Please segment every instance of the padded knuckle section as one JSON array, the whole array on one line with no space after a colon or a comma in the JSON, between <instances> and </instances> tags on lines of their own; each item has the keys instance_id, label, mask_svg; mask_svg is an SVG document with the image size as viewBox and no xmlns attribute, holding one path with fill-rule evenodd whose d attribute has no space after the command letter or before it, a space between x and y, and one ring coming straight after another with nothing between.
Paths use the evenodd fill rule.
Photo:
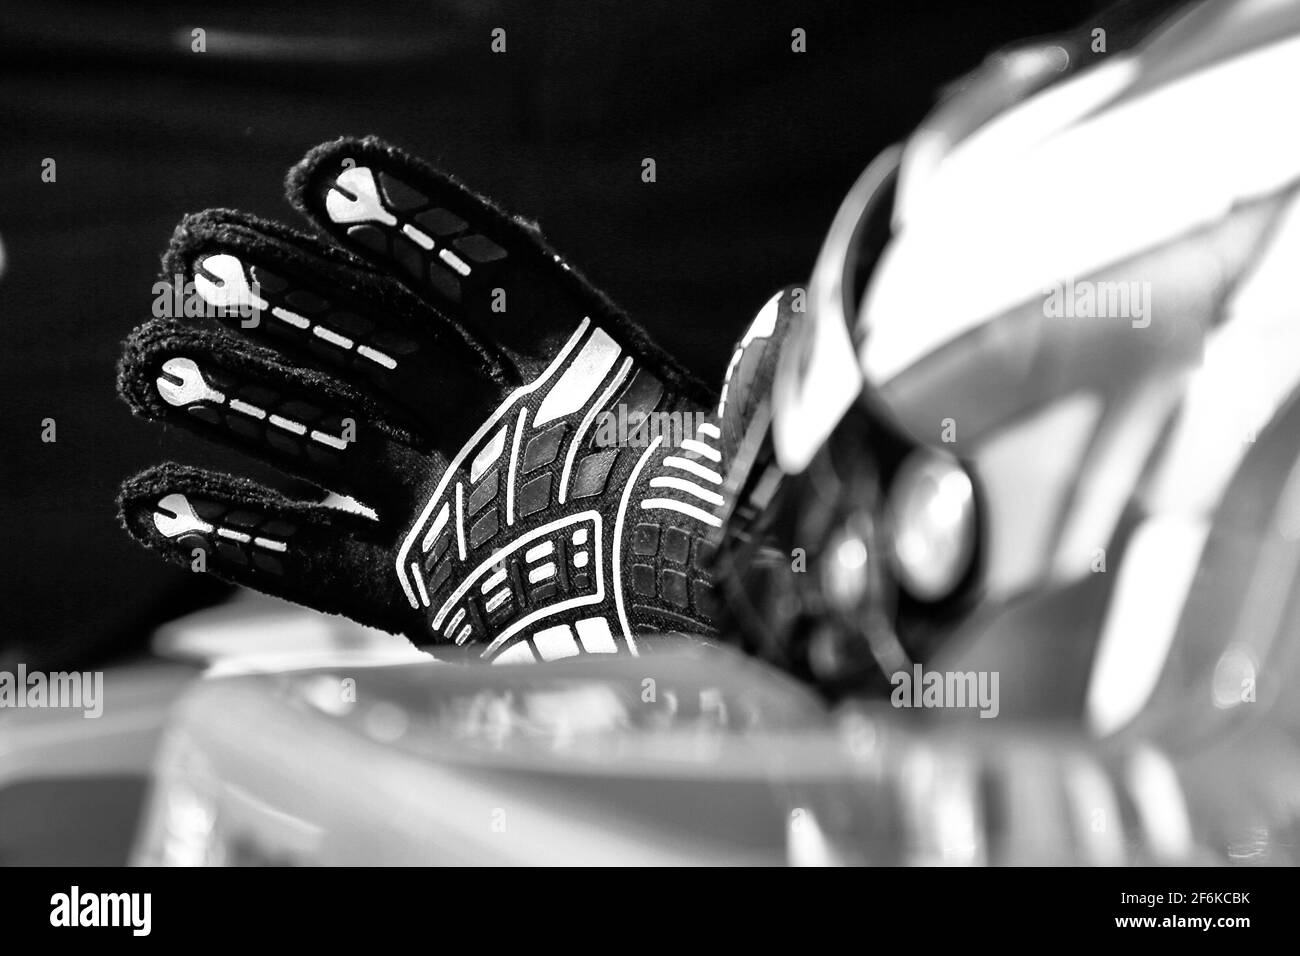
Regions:
<instances>
[{"instance_id":1,"label":"padded knuckle section","mask_svg":"<svg viewBox=\"0 0 1300 956\"><path fill-rule=\"evenodd\" d=\"M480 286L509 256L508 250L438 199L387 170L376 171L363 163L348 166L322 186L324 213L352 244L371 255L393 264L405 278L454 303L462 302L467 286Z\"/></svg>"},{"instance_id":2,"label":"padded knuckle section","mask_svg":"<svg viewBox=\"0 0 1300 956\"><path fill-rule=\"evenodd\" d=\"M357 425L354 418L262 382L250 381L243 375L218 366L208 359L175 356L162 362L155 384L159 395L166 404L190 417L245 442L268 448L284 456L305 459L316 465L338 467L355 438Z\"/></svg>"},{"instance_id":3,"label":"padded knuckle section","mask_svg":"<svg viewBox=\"0 0 1300 956\"><path fill-rule=\"evenodd\" d=\"M327 364L378 379L397 368L402 359L418 351L416 340L381 326L368 317L360 304L338 300L318 289L306 287L283 270L245 261L248 255L222 252L198 257L194 264L194 280L198 292L210 305L222 308L215 314L227 324L249 334L304 349Z\"/></svg>"},{"instance_id":4,"label":"padded knuckle section","mask_svg":"<svg viewBox=\"0 0 1300 956\"><path fill-rule=\"evenodd\" d=\"M291 551L300 528L298 523L247 505L235 505L195 493L170 492L157 498L152 507L152 524L158 534L183 552L201 552L206 559L218 561L218 568L249 571L278 576L284 573L284 560Z\"/></svg>"},{"instance_id":5,"label":"padded knuckle section","mask_svg":"<svg viewBox=\"0 0 1300 956\"><path fill-rule=\"evenodd\" d=\"M664 607L707 619L712 615L711 586L706 571L712 560L712 547L705 535L675 524L641 521L633 528L630 539L631 587L639 606L648 613ZM683 626L698 626L698 622L683 620Z\"/></svg>"}]
</instances>

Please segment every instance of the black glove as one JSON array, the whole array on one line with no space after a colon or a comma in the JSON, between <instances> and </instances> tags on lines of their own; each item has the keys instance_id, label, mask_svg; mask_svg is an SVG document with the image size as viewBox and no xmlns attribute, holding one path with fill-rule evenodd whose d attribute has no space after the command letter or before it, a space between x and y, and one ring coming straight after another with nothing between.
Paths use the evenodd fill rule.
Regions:
<instances>
[{"instance_id":1,"label":"black glove","mask_svg":"<svg viewBox=\"0 0 1300 956\"><path fill-rule=\"evenodd\" d=\"M164 283L190 279L210 316L168 315L143 324L126 341L118 388L134 411L238 447L361 507L294 500L249 480L172 463L150 469L125 483L120 500L122 522L137 539L179 564L390 631L431 649L463 647L492 660L548 660L584 653L638 652L643 634L666 631L708 632L707 540L723 514L721 450L714 397L547 245L534 225L510 216L454 179L373 138L339 140L314 149L288 176L287 195L326 241L228 209L211 210L182 220L164 260Z\"/></svg>"}]
</instances>

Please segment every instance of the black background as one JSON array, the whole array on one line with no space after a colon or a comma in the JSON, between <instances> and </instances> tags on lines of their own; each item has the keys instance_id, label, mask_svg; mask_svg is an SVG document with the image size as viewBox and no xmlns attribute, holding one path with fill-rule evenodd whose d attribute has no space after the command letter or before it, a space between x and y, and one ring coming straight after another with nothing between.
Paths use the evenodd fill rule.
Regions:
<instances>
[{"instance_id":1,"label":"black background","mask_svg":"<svg viewBox=\"0 0 1300 956\"><path fill-rule=\"evenodd\" d=\"M220 204L293 220L280 194L284 170L314 144L341 135L374 133L446 167L512 210L539 220L549 239L696 371L716 380L745 321L776 287L805 278L838 200L870 157L916 125L942 88L1002 44L1082 23L1095 5L1081 0L988 2L610 3L570 0L319 3L269 11L261 4L7 3L0 36L0 228L9 267L0 282L4 414L0 417L1 579L0 652L41 666L86 665L140 646L150 624L222 593L214 584L164 565L137 548L116 525L115 498L121 479L160 459L222 464L221 456L190 438L133 420L114 394L117 343L149 313L159 254L182 213ZM490 53L490 33L497 26L507 30L507 54ZM641 160L656 159L658 182L641 183ZM39 440L44 418L57 420L57 443ZM807 53L791 52L793 28L807 30ZM206 29L207 53L189 49L194 27ZM57 182L41 182L42 159L57 160Z\"/></svg>"}]
</instances>

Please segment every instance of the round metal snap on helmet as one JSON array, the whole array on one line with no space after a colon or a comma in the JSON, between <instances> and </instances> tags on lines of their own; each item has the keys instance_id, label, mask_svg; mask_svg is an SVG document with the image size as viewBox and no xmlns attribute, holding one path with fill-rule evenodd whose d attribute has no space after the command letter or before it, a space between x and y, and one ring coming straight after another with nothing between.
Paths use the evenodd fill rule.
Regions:
<instances>
[{"instance_id":1,"label":"round metal snap on helmet","mask_svg":"<svg viewBox=\"0 0 1300 956\"><path fill-rule=\"evenodd\" d=\"M1188 5L1140 4L1127 16L997 54L956 86L908 142L879 156L854 184L829 230L806 293L782 296L784 337L769 403L749 420L730 480L735 509L719 549L719 580L734 632L753 650L834 691L867 689L997 619L1027 595L1090 587L1086 665L1107 689L1091 704L1100 727L1132 718L1180 653L1214 661L1229 639L1253 660L1291 619L1294 568L1280 576L1269 548L1297 552L1291 473L1300 445L1300 307L1290 285L1300 247L1300 127L1288 120L1291 92L1300 86L1300 9L1293 3L1236 0Z\"/></svg>"}]
</instances>

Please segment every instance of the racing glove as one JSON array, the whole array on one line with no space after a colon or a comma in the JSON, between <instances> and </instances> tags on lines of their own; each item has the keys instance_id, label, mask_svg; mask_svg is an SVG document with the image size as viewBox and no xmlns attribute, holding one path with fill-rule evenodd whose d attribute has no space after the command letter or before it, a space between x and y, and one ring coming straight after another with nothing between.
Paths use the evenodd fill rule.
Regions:
<instances>
[{"instance_id":1,"label":"racing glove","mask_svg":"<svg viewBox=\"0 0 1300 956\"><path fill-rule=\"evenodd\" d=\"M124 483L119 504L122 523L137 540L180 565L408 637L437 656L471 655L497 661L550 660L584 654L639 653L654 632L709 632L708 543L724 512L722 432L717 397L665 353L545 242L534 224L507 214L451 177L374 138L342 139L315 148L289 173L286 193L320 236L219 208L184 218L165 255L156 316L129 336L119 367L119 391L135 412L238 448L323 491L321 500L297 500L246 478L175 464L153 467Z\"/></svg>"}]
</instances>

